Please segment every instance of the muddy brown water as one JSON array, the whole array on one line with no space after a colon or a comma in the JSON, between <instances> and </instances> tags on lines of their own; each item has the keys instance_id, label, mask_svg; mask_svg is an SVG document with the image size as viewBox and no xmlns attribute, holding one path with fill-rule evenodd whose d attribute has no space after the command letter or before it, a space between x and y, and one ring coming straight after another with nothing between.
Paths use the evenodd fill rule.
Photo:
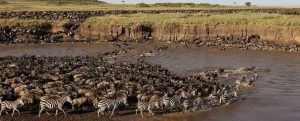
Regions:
<instances>
[{"instance_id":1,"label":"muddy brown water","mask_svg":"<svg viewBox=\"0 0 300 121\"><path fill-rule=\"evenodd\" d=\"M246 67L255 66L261 68L268 68L272 71L260 75L256 87L243 93L243 100L231 105L219 107L209 111L186 114L170 115L159 115L145 119L154 120L172 120L213 121L294 121L298 121L300 118L300 53L269 52L263 51L244 51L233 49L227 49L224 51L212 48L200 48L192 47L188 48L171 46L168 50L160 52L154 57L147 58L147 61L156 64L160 64L174 72L180 74L193 71L207 67ZM115 47L110 44L103 43L93 44L68 44L56 44L34 45L0 45L0 56L20 56L24 54L33 55L56 56L63 56L70 55L74 56L93 55L115 49ZM89 116L95 117L95 113L88 113L87 115L83 114L69 119L63 118L60 120L76 120L78 118L81 120L89 120ZM151 45L144 46L137 46L137 48L134 52L145 52L151 50ZM142 120L137 116L121 116L128 120ZM25 120L24 116L20 116L24 118L19 120ZM9 120L8 116L5 120Z\"/></svg>"}]
</instances>

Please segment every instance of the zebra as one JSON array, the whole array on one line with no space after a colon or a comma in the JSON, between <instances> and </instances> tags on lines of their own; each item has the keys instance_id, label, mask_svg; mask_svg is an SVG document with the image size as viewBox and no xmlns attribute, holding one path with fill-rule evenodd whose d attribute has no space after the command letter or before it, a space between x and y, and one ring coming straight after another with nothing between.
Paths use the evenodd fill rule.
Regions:
<instances>
[{"instance_id":1,"label":"zebra","mask_svg":"<svg viewBox=\"0 0 300 121\"><path fill-rule=\"evenodd\" d=\"M142 111L145 109L147 109L149 111L149 115L154 115L154 112L153 114L152 109L156 107L157 108L159 108L159 102L155 101L156 102L142 102L140 100L137 104L136 115L137 115L139 109L142 117L143 117L143 115Z\"/></svg>"},{"instance_id":2,"label":"zebra","mask_svg":"<svg viewBox=\"0 0 300 121\"><path fill-rule=\"evenodd\" d=\"M5 109L8 109L13 110L12 115L13 116L15 111L17 111L20 116L20 111L17 109L19 105L22 105L23 107L24 103L23 100L20 98L15 101L3 101L0 99L1 106L0 117L2 113ZM7 110L6 113L8 114Z\"/></svg>"},{"instance_id":3,"label":"zebra","mask_svg":"<svg viewBox=\"0 0 300 121\"><path fill-rule=\"evenodd\" d=\"M220 104L226 104L226 105L231 103L237 100L238 96L237 92L234 90L231 91L227 92L229 91L225 91L225 93L220 96Z\"/></svg>"},{"instance_id":4,"label":"zebra","mask_svg":"<svg viewBox=\"0 0 300 121\"><path fill-rule=\"evenodd\" d=\"M44 109L48 109L52 110L55 109L56 111L55 116L57 116L58 110L61 110L64 114L65 116L66 114L64 110L63 111L63 106L65 102L68 102L72 104L72 100L70 96L66 96L62 97L58 99L43 99L40 101L40 105L39 118L41 114ZM46 112L48 115L50 114L46 111Z\"/></svg>"},{"instance_id":5,"label":"zebra","mask_svg":"<svg viewBox=\"0 0 300 121\"><path fill-rule=\"evenodd\" d=\"M188 107L189 109L190 104L190 100L189 99L185 99L182 104L183 106L183 112L187 112Z\"/></svg>"},{"instance_id":6,"label":"zebra","mask_svg":"<svg viewBox=\"0 0 300 121\"><path fill-rule=\"evenodd\" d=\"M207 109L207 105L205 100L201 97L197 97L199 98L194 99L192 105L193 103L193 109L192 109L194 112L200 108L200 110L205 109Z\"/></svg>"},{"instance_id":7,"label":"zebra","mask_svg":"<svg viewBox=\"0 0 300 121\"><path fill-rule=\"evenodd\" d=\"M100 112L103 116L104 114L105 109L108 109L108 111L110 107L113 107L113 109L111 113L111 116L115 115L114 114L114 112L116 109L117 108L122 104L125 104L123 105L128 106L127 97L123 97L125 98L117 99L100 99L97 104L97 108L100 108L97 110L97 114L99 118L100 116Z\"/></svg>"},{"instance_id":8,"label":"zebra","mask_svg":"<svg viewBox=\"0 0 300 121\"><path fill-rule=\"evenodd\" d=\"M178 107L179 106L181 102L182 96L180 96L176 95L172 97L168 97L167 94L162 98L162 105L166 107L166 106L170 106L170 111L172 111L173 107L176 107L174 106Z\"/></svg>"},{"instance_id":9,"label":"zebra","mask_svg":"<svg viewBox=\"0 0 300 121\"><path fill-rule=\"evenodd\" d=\"M189 98L193 97L196 92L196 91L191 92L193 93L188 93L183 91L183 92L180 93L180 95L181 97L186 99Z\"/></svg>"}]
</instances>

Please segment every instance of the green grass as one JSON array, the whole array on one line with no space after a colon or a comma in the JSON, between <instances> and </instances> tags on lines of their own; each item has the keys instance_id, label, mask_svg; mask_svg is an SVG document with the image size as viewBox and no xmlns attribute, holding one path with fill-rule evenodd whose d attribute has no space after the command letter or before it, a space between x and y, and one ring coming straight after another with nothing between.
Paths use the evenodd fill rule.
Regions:
<instances>
[{"instance_id":1,"label":"green grass","mask_svg":"<svg viewBox=\"0 0 300 121\"><path fill-rule=\"evenodd\" d=\"M108 15L100 17L92 17L87 19L83 24L100 24L119 25L123 25L139 23L143 23L159 25L174 24L179 24L196 25L200 24L201 25L209 24L216 25L216 24L223 25L261 25L284 26L300 26L300 16L294 15L269 14L259 13L253 14L255 13L246 13L232 14L220 15L212 14L214 15L204 14L196 14L176 13L172 13L150 14L145 14L139 13L141 14L132 14L112 15Z\"/></svg>"}]
</instances>

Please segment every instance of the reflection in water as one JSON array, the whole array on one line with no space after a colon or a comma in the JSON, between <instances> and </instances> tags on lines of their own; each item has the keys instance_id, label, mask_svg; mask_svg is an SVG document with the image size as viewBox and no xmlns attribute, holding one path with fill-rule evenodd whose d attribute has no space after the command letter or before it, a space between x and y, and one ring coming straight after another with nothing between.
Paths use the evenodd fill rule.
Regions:
<instances>
[{"instance_id":1,"label":"reflection in water","mask_svg":"<svg viewBox=\"0 0 300 121\"><path fill-rule=\"evenodd\" d=\"M239 66L248 67L255 66L259 68L269 68L271 72L263 74L259 79L255 88L243 94L246 98L246 99L237 103L223 107L216 108L210 111L197 113L189 118L196 121L204 120L223 121L275 121L300 120L300 64L300 54L292 53L269 52L257 51L251 51L229 50L221 51L217 49L197 48L171 48L164 52L158 54L157 56L149 58L148 61L157 64L161 64L172 71L180 74L191 70L195 70L207 67L241 67ZM25 45L3 46L0 49L0 56L6 56L11 55L16 56L20 56L24 54L34 55L55 56L62 56L71 55L75 56L86 55L92 55L114 49L114 47L108 44L66 44L60 45L56 44L46 45Z\"/></svg>"}]
</instances>

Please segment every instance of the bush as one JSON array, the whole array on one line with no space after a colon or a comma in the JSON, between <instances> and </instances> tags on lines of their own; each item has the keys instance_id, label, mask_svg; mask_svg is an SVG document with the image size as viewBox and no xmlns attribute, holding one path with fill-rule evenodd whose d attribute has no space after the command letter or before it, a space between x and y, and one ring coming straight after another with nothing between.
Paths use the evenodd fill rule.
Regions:
<instances>
[{"instance_id":1,"label":"bush","mask_svg":"<svg viewBox=\"0 0 300 121\"><path fill-rule=\"evenodd\" d=\"M137 6L140 7L149 7L151 6L145 3L138 3Z\"/></svg>"},{"instance_id":2,"label":"bush","mask_svg":"<svg viewBox=\"0 0 300 121\"><path fill-rule=\"evenodd\" d=\"M245 2L245 5L249 7L251 6L251 2Z\"/></svg>"},{"instance_id":3,"label":"bush","mask_svg":"<svg viewBox=\"0 0 300 121\"><path fill-rule=\"evenodd\" d=\"M154 6L163 7L181 7L181 4L179 3L155 3Z\"/></svg>"}]
</instances>

